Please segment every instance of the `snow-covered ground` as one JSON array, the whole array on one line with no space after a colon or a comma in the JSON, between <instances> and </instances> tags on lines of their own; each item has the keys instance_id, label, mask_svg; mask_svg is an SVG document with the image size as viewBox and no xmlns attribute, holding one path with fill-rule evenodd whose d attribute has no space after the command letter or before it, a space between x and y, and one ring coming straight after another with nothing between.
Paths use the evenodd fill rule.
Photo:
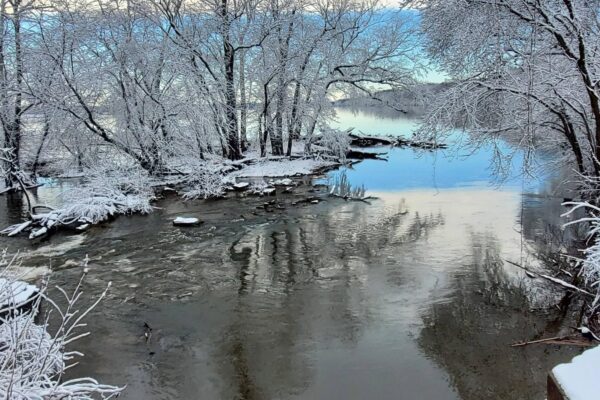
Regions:
<instances>
[{"instance_id":1,"label":"snow-covered ground","mask_svg":"<svg viewBox=\"0 0 600 400\"><path fill-rule=\"evenodd\" d=\"M29 220L7 227L0 227L0 234L11 236L27 233L31 239L42 238L63 225L82 232L93 225L117 215L137 213L148 213L152 211L151 202L154 198L154 187L180 187L180 193L184 200L221 197L229 190L248 190L252 186L247 182L239 182L244 178L280 178L313 174L327 168L338 167L339 163L333 156L329 160L320 158L325 156L310 157L303 154L304 144L295 144L292 158L282 156L262 158L254 151L248 152L243 160L233 161L216 158L205 160L190 160L182 159L170 166L177 174L155 178L138 168L128 167L110 169L108 165L87 171L83 183L68 190L64 195L66 201L60 208L51 210L42 214L34 212ZM274 193L272 186L278 184L265 182L263 186L254 184L252 192L259 195L270 195ZM291 184L280 183L279 185L291 186Z\"/></svg>"},{"instance_id":2,"label":"snow-covered ground","mask_svg":"<svg viewBox=\"0 0 600 400\"><path fill-rule=\"evenodd\" d=\"M256 162L230 174L231 177L282 177L300 175L309 175L323 168L336 166L336 162L313 159L295 159L291 160L285 159L280 160L260 160Z\"/></svg>"},{"instance_id":3,"label":"snow-covered ground","mask_svg":"<svg viewBox=\"0 0 600 400\"><path fill-rule=\"evenodd\" d=\"M561 364L552 369L552 373L557 384L567 397L568 400L587 400L598 399L600 396L600 381L598 371L598 366L600 366L600 346L586 351L573 359L571 363Z\"/></svg>"}]
</instances>

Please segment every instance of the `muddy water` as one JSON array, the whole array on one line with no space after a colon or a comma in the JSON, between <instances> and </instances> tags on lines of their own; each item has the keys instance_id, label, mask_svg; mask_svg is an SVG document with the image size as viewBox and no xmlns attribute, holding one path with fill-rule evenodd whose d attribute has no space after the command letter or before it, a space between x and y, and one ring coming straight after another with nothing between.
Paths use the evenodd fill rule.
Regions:
<instances>
[{"instance_id":1,"label":"muddy water","mask_svg":"<svg viewBox=\"0 0 600 400\"><path fill-rule=\"evenodd\" d=\"M162 199L152 215L125 217L77 236L58 235L43 243L1 239L0 246L22 251L29 264L50 264L55 270L53 282L70 287L82 271L77 262L87 255L91 259L85 294L94 297L111 281L110 295L88 319L93 335L81 341L78 348L86 354L74 375L89 374L107 383L127 384L124 399L543 399L546 373L553 365L573 357L577 349L549 347L510 348L511 342L555 333L563 326L559 317L544 307L550 297L543 284L528 279L502 260L509 259L536 266L537 240L558 222L552 217L560 213L560 200L548 195L549 181L526 182L514 175L499 188L487 167L492 151L483 149L472 158L457 157L455 152L420 154L407 150L388 150L389 162L366 161L345 172L353 184L365 185L371 195L378 197L369 204L329 198L304 186L275 198L280 207L262 207L265 199L236 197L221 201L182 202L175 198ZM198 228L174 228L170 222L177 215L199 216L206 222ZM342 114L344 124L376 127L380 117ZM5 198L7 209L0 218L2 224L18 219L19 202ZM53 202L60 187L40 188L38 201ZM291 204L308 196L324 196L320 204ZM396 126L406 134L415 121L399 121ZM143 337L145 321L154 329L148 343Z\"/></svg>"}]
</instances>

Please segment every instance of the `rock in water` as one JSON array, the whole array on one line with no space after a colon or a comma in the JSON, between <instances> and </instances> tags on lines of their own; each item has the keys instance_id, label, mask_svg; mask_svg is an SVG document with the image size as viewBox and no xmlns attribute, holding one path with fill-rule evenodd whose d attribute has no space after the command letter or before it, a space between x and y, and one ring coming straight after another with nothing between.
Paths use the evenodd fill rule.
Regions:
<instances>
[{"instance_id":1,"label":"rock in water","mask_svg":"<svg viewBox=\"0 0 600 400\"><path fill-rule=\"evenodd\" d=\"M0 278L0 308L3 312L25 308L40 290L35 286L22 281L11 281L4 278Z\"/></svg>"},{"instance_id":2,"label":"rock in water","mask_svg":"<svg viewBox=\"0 0 600 400\"><path fill-rule=\"evenodd\" d=\"M173 220L173 225L176 226L194 226L200 224L200 220L198 218L192 217L178 217Z\"/></svg>"},{"instance_id":3,"label":"rock in water","mask_svg":"<svg viewBox=\"0 0 600 400\"><path fill-rule=\"evenodd\" d=\"M48 233L48 228L45 226L31 232L29 236L29 239L33 239L44 236L45 235Z\"/></svg>"},{"instance_id":4,"label":"rock in water","mask_svg":"<svg viewBox=\"0 0 600 400\"><path fill-rule=\"evenodd\" d=\"M82 232L86 230L90 227L90 224L86 224L88 223L80 225L75 228L76 230Z\"/></svg>"},{"instance_id":5,"label":"rock in water","mask_svg":"<svg viewBox=\"0 0 600 400\"><path fill-rule=\"evenodd\" d=\"M273 181L270 181L269 183L274 186L291 186L295 183L291 180L292 179L286 178L277 180Z\"/></svg>"},{"instance_id":6,"label":"rock in water","mask_svg":"<svg viewBox=\"0 0 600 400\"><path fill-rule=\"evenodd\" d=\"M234 189L238 191L242 191L247 190L250 186L251 185L247 182L238 182L240 183L235 183L233 186Z\"/></svg>"}]
</instances>

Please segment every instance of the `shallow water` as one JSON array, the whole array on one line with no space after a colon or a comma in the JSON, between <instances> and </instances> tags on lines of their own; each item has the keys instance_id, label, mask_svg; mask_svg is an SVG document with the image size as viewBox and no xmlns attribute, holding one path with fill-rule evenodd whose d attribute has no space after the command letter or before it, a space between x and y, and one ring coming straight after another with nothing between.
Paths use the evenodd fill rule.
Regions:
<instances>
[{"instance_id":1,"label":"shallow water","mask_svg":"<svg viewBox=\"0 0 600 400\"><path fill-rule=\"evenodd\" d=\"M343 172L353 184L365 185L370 195L378 197L369 204L324 197L323 203L292 206L292 202L312 194L306 185L276 199L283 209L260 207L266 199L236 197L220 201L182 202L174 197L161 200L155 214L122 218L77 236L58 235L36 245L25 240L0 238L0 245L13 252L20 248L29 264L52 264L54 283L70 287L82 271L77 262L88 255L91 261L85 289L88 296L97 295L112 281L110 293L88 320L94 335L78 343L86 355L74 375L89 374L109 384L127 384L124 399L523 399L544 398L546 371L577 353L578 349L543 346L512 349L510 343L536 336L554 335L563 325L558 317L542 307L550 295L542 283L533 282L502 260L508 259L536 266L537 239L557 223L561 199L547 196L550 180L524 181L515 171L500 188L488 168L491 150L481 149L474 157L464 158L453 151L417 154L411 150L387 149L389 161L365 161ZM381 125L407 135L417 122L409 120L384 120L375 116L342 114L339 123L378 133ZM198 228L174 228L170 222L177 215L199 216L206 222ZM20 207L17 201L0 216L0 223L17 222ZM61 188L40 188L38 201L53 202ZM143 337L144 321L154 328L147 344Z\"/></svg>"}]
</instances>

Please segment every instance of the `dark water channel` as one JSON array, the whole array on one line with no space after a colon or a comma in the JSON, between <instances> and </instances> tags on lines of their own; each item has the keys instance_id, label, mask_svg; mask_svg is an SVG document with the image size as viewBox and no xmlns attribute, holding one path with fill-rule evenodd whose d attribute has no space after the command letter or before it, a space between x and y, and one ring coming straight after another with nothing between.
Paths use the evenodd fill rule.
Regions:
<instances>
[{"instance_id":1,"label":"dark water channel","mask_svg":"<svg viewBox=\"0 0 600 400\"><path fill-rule=\"evenodd\" d=\"M420 155L408 150L389 150L389 162L366 161L345 172L352 183L361 185L378 198L369 204L329 198L318 204L290 205L311 194L308 185L276 198L284 209L258 209L265 199L249 197L184 203L173 196L159 201L153 215L124 217L80 235L58 235L35 245L23 239L0 238L0 246L22 251L27 265L51 265L54 283L71 287L82 271L76 264L88 254L91 261L85 288L88 298L97 295L112 281L111 293L87 320L94 335L79 342L79 348L86 354L73 375L89 374L108 384L128 384L123 399L543 399L546 373L552 366L573 356L579 349L547 346L509 347L514 341L555 334L564 325L545 305L550 295L543 283L530 280L502 260L508 259L537 266L538 241L558 220L561 199L549 195L551 180L526 182L515 176L498 188L488 167L491 151L484 149L469 158L457 157L454 151ZM413 126L412 121L384 120L365 114L354 116L343 111L341 123L378 133L377 126L407 134ZM198 228L174 228L170 222L177 215L199 216L206 222ZM18 220L18 200L0 197L7 210L0 215L2 225ZM51 201L61 187L40 188L40 201ZM145 321L154 329L148 344L143 337Z\"/></svg>"}]
</instances>

